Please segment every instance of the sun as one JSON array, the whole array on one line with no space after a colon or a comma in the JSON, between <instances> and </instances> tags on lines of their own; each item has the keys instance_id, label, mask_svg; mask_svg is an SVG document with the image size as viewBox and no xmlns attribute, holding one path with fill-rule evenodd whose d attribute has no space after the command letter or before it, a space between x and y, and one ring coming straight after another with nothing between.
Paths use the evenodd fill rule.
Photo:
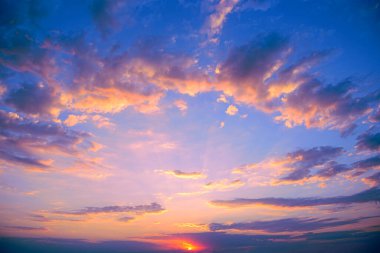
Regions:
<instances>
[{"instance_id":1,"label":"sun","mask_svg":"<svg viewBox=\"0 0 380 253\"><path fill-rule=\"evenodd\" d=\"M182 247L187 251L191 251L195 250L195 246L192 244L188 242L182 242Z\"/></svg>"}]
</instances>

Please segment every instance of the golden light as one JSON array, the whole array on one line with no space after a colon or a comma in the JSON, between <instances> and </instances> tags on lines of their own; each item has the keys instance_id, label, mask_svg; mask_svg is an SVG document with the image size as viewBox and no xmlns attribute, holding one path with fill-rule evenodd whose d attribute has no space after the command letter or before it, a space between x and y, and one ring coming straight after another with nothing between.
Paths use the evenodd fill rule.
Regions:
<instances>
[{"instance_id":1,"label":"golden light","mask_svg":"<svg viewBox=\"0 0 380 253\"><path fill-rule=\"evenodd\" d=\"M168 239L164 240L160 239L159 241L155 240L154 242L160 245L165 249L181 250L185 252L197 252L201 251L205 249L205 246L191 240L183 238L177 238L175 239Z\"/></svg>"},{"instance_id":2,"label":"golden light","mask_svg":"<svg viewBox=\"0 0 380 253\"><path fill-rule=\"evenodd\" d=\"M196 247L192 244L188 242L182 242L182 245L185 250L189 251L193 251L195 248Z\"/></svg>"}]
</instances>

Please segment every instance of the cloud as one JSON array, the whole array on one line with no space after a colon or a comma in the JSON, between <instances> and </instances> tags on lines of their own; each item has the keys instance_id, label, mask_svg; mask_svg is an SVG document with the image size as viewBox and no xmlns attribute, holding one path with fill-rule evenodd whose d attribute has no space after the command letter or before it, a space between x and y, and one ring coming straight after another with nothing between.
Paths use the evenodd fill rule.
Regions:
<instances>
[{"instance_id":1,"label":"cloud","mask_svg":"<svg viewBox=\"0 0 380 253\"><path fill-rule=\"evenodd\" d=\"M51 87L38 83L40 84L25 84L21 85L18 89L10 90L8 94L5 99L5 103L9 105L17 110L29 114L40 115L44 116L45 115L59 116L58 115L62 106L60 103L59 98L56 91Z\"/></svg>"},{"instance_id":2,"label":"cloud","mask_svg":"<svg viewBox=\"0 0 380 253\"><path fill-rule=\"evenodd\" d=\"M121 9L125 3L124 1L120 1L118 0L114 1L100 0L94 0L91 5L90 8L90 12L93 19L97 28L101 33L104 38L109 32L110 31L114 30L115 28L118 24L116 17L117 11Z\"/></svg>"},{"instance_id":3,"label":"cloud","mask_svg":"<svg viewBox=\"0 0 380 253\"><path fill-rule=\"evenodd\" d=\"M380 172L378 172L366 178L364 178L362 179L364 183L365 183L371 186L372 187L376 187L380 186Z\"/></svg>"},{"instance_id":4,"label":"cloud","mask_svg":"<svg viewBox=\"0 0 380 253\"><path fill-rule=\"evenodd\" d=\"M253 205L258 204L274 206L287 207L306 207L328 205L345 205L355 203L378 202L380 201L380 188L372 188L353 195L347 196L343 196L323 198L268 198L246 199L222 200L217 200L211 201L211 204L218 206L229 207L239 207Z\"/></svg>"},{"instance_id":5,"label":"cloud","mask_svg":"<svg viewBox=\"0 0 380 253\"><path fill-rule=\"evenodd\" d=\"M125 222L129 222L135 219L134 217L126 216L119 218L118 221Z\"/></svg>"},{"instance_id":6,"label":"cloud","mask_svg":"<svg viewBox=\"0 0 380 253\"><path fill-rule=\"evenodd\" d=\"M47 229L43 227L39 227L23 226L3 226L4 228L9 229L15 230L30 231L36 231L47 230Z\"/></svg>"},{"instance_id":7,"label":"cloud","mask_svg":"<svg viewBox=\"0 0 380 253\"><path fill-rule=\"evenodd\" d=\"M238 113L238 108L234 105L229 105L225 112L226 114L232 116Z\"/></svg>"},{"instance_id":8,"label":"cloud","mask_svg":"<svg viewBox=\"0 0 380 253\"><path fill-rule=\"evenodd\" d=\"M272 74L276 71L284 64L284 60L291 50L288 39L277 34L271 34L267 35L263 35L242 46L231 49L225 61L218 65L216 76L219 83L219 89L223 91L226 95L231 96L238 102L257 107L265 107L262 104L268 100L270 86L264 82L272 76Z\"/></svg>"},{"instance_id":9,"label":"cloud","mask_svg":"<svg viewBox=\"0 0 380 253\"><path fill-rule=\"evenodd\" d=\"M354 172L353 176L359 176L368 171L374 169L378 169L380 166L380 155L376 155L365 159L354 162L351 166L352 166L351 169L355 171Z\"/></svg>"},{"instance_id":10,"label":"cloud","mask_svg":"<svg viewBox=\"0 0 380 253\"><path fill-rule=\"evenodd\" d=\"M267 113L274 113L276 122L282 122L289 128L303 124L308 128L335 129L340 131L342 135L350 134L355 127L358 120L370 115L373 110L372 106L378 104L379 90L369 94L360 95L356 92L358 88L349 78L335 84L326 84L321 81L313 74L308 71L322 60L331 55L331 51L314 52L294 62L289 59L293 49L288 38L273 33L259 36L254 40L242 46L233 48L229 53L225 61L218 65L216 69L216 77L218 81L217 89L223 91L226 95L231 96L239 103L252 106Z\"/></svg>"},{"instance_id":11,"label":"cloud","mask_svg":"<svg viewBox=\"0 0 380 253\"><path fill-rule=\"evenodd\" d=\"M306 150L302 149L296 151L291 153L288 153L286 159L290 162L286 165L293 169L291 173L284 177L279 180L291 181L295 181L300 180L310 175L310 171L313 167L322 165L334 158L335 158L343 153L343 148L338 147L324 146L320 146L322 147L317 147Z\"/></svg>"},{"instance_id":12,"label":"cloud","mask_svg":"<svg viewBox=\"0 0 380 253\"><path fill-rule=\"evenodd\" d=\"M204 189L205 188L209 190L213 190L222 191L236 189L241 187L245 185L246 184L242 181L238 179L234 180L223 179L221 180L209 182L204 185Z\"/></svg>"},{"instance_id":13,"label":"cloud","mask_svg":"<svg viewBox=\"0 0 380 253\"><path fill-rule=\"evenodd\" d=\"M95 125L96 127L101 128L113 128L114 124L110 121L110 119L104 116L96 114L97 115L89 115L83 114L79 115L69 114L63 123L68 126L71 127L75 125L85 123L88 121L92 121Z\"/></svg>"},{"instance_id":14,"label":"cloud","mask_svg":"<svg viewBox=\"0 0 380 253\"><path fill-rule=\"evenodd\" d=\"M201 172L186 172L178 170L168 170L164 171L158 171L161 172L164 174L172 176L179 178L188 179L201 179L207 177Z\"/></svg>"},{"instance_id":15,"label":"cloud","mask_svg":"<svg viewBox=\"0 0 380 253\"><path fill-rule=\"evenodd\" d=\"M357 141L356 146L355 146L358 151L380 151L380 132L378 132L374 133L371 128L370 130L362 134L357 137Z\"/></svg>"},{"instance_id":16,"label":"cloud","mask_svg":"<svg viewBox=\"0 0 380 253\"><path fill-rule=\"evenodd\" d=\"M54 55L48 50L42 47L40 43L35 39L32 33L27 30L15 27L14 29L8 29L6 33L2 33L0 44L0 51L1 55L0 60L0 64L9 69L14 71L33 74L44 80L50 80L58 72Z\"/></svg>"},{"instance_id":17,"label":"cloud","mask_svg":"<svg viewBox=\"0 0 380 253\"><path fill-rule=\"evenodd\" d=\"M346 179L354 179L369 171L378 169L380 165L380 157L375 155L371 157L363 158L349 164L340 163L335 160L347 152L340 147L322 146L308 149L299 149L282 157L276 157L265 159L261 162L244 165L233 169L232 172L236 174L243 174L248 180L249 184L265 186L266 185L298 184L313 183L320 181L327 181L340 174L344 173L347 175Z\"/></svg>"},{"instance_id":18,"label":"cloud","mask_svg":"<svg viewBox=\"0 0 380 253\"><path fill-rule=\"evenodd\" d=\"M32 214L30 215L31 221L42 222L46 222L63 221L70 221L77 222L82 221L84 220L78 219L73 219L58 217L60 218L54 217L48 217L44 215L38 214Z\"/></svg>"},{"instance_id":19,"label":"cloud","mask_svg":"<svg viewBox=\"0 0 380 253\"><path fill-rule=\"evenodd\" d=\"M344 166L336 163L333 160L344 153L343 148L339 147L323 146L306 149L299 149L293 152L288 153L283 157L278 157L267 159L261 162L241 166L237 168L233 169L233 173L242 174L247 176L251 175L250 178L254 179L254 181L250 180L252 184L259 184L263 185L267 184L271 185L288 184L302 184L309 180L310 181L319 175L318 179L325 178L329 175L332 176L344 170Z\"/></svg>"},{"instance_id":20,"label":"cloud","mask_svg":"<svg viewBox=\"0 0 380 253\"><path fill-rule=\"evenodd\" d=\"M223 94L222 94L217 98L217 102L220 103L228 103L228 101L225 95Z\"/></svg>"},{"instance_id":21,"label":"cloud","mask_svg":"<svg viewBox=\"0 0 380 253\"><path fill-rule=\"evenodd\" d=\"M374 216L370 217L363 217L355 219L344 220L340 220L336 218L327 218L323 219L313 218L290 218L274 220L264 221L259 221L239 223L228 223L230 224L213 223L209 224L209 228L211 231L232 230L256 230L263 231L271 233L288 232L304 232L323 229L326 228L333 228L346 225L350 225L358 223L363 220L374 218L378 218L378 216Z\"/></svg>"},{"instance_id":22,"label":"cloud","mask_svg":"<svg viewBox=\"0 0 380 253\"><path fill-rule=\"evenodd\" d=\"M0 124L1 128L0 133L0 155L3 162L14 163L28 167L32 167L47 168L51 162L50 160L42 160L38 158L38 154L57 154L69 156L75 155L81 150L85 150L93 145L89 141L90 135L83 132L75 131L64 128L61 124L49 121L36 120L19 114L0 110Z\"/></svg>"},{"instance_id":23,"label":"cloud","mask_svg":"<svg viewBox=\"0 0 380 253\"><path fill-rule=\"evenodd\" d=\"M377 99L378 94L372 94L361 97L354 96L353 93L356 87L351 81L345 80L335 85L325 85L315 79L303 83L293 92L282 99L283 103L278 108L280 115L275 118L278 121L283 121L287 127L291 127L304 124L308 128L336 129L340 130L343 135L351 132L355 127L355 122L359 119L367 115L372 111L371 106Z\"/></svg>"},{"instance_id":24,"label":"cloud","mask_svg":"<svg viewBox=\"0 0 380 253\"><path fill-rule=\"evenodd\" d=\"M174 100L174 105L182 112L186 112L188 108L188 106L186 102L187 101L181 100L176 100L175 102Z\"/></svg>"},{"instance_id":25,"label":"cloud","mask_svg":"<svg viewBox=\"0 0 380 253\"><path fill-rule=\"evenodd\" d=\"M215 36L219 34L221 31L226 18L228 14L232 11L234 7L238 2L238 0L220 0L218 4L215 6L215 10L207 19L203 27L203 31L208 34L209 39L215 39Z\"/></svg>"},{"instance_id":26,"label":"cloud","mask_svg":"<svg viewBox=\"0 0 380 253\"><path fill-rule=\"evenodd\" d=\"M103 213L134 213L140 215L148 213L159 213L165 210L157 203L152 203L148 205L126 206L116 206L94 207L86 207L82 209L70 211L55 211L54 213L58 214L73 215L85 215Z\"/></svg>"}]
</instances>

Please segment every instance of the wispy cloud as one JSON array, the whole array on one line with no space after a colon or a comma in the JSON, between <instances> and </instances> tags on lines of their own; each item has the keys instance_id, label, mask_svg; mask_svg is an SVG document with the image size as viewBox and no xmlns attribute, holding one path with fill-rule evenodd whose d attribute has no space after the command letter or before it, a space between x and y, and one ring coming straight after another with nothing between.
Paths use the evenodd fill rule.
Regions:
<instances>
[{"instance_id":1,"label":"wispy cloud","mask_svg":"<svg viewBox=\"0 0 380 253\"><path fill-rule=\"evenodd\" d=\"M244 182L239 179L231 180L225 179L221 179L223 180L212 181L205 184L204 187L205 189L212 190L223 191L236 189L241 187L245 185L245 182Z\"/></svg>"},{"instance_id":2,"label":"wispy cloud","mask_svg":"<svg viewBox=\"0 0 380 253\"><path fill-rule=\"evenodd\" d=\"M86 215L90 214L107 213L133 213L139 215L149 213L159 213L165 210L166 209L162 208L160 204L156 203L152 203L148 205L126 206L116 206L94 207L86 207L82 209L70 211L55 211L53 212L57 214L76 215Z\"/></svg>"},{"instance_id":3,"label":"wispy cloud","mask_svg":"<svg viewBox=\"0 0 380 253\"><path fill-rule=\"evenodd\" d=\"M328 228L333 228L341 226L348 225L356 224L363 220L374 218L379 218L379 216L374 216L370 217L363 217L355 219L342 220L335 218L327 218L323 219L313 218L290 218L275 220L263 221L259 221L239 223L224 224L218 223L213 223L209 224L209 228L211 231L232 230L240 230L244 231L249 230L255 230L264 231L272 233L287 232L289 233L294 232L302 232L318 230Z\"/></svg>"},{"instance_id":4,"label":"wispy cloud","mask_svg":"<svg viewBox=\"0 0 380 253\"><path fill-rule=\"evenodd\" d=\"M158 170L157 172L172 176L174 177L186 179L201 179L206 177L206 175L201 172L195 172L197 171L190 172L186 172L179 170Z\"/></svg>"},{"instance_id":5,"label":"wispy cloud","mask_svg":"<svg viewBox=\"0 0 380 253\"><path fill-rule=\"evenodd\" d=\"M323 198L274 198L276 197L268 198L244 199L222 200L217 200L211 201L211 204L219 206L230 207L239 207L260 204L273 206L288 207L306 207L315 206L332 205L336 205L340 204L343 205L355 203L378 202L380 201L380 188L372 188L364 191L353 195L347 196L343 196Z\"/></svg>"},{"instance_id":6,"label":"wispy cloud","mask_svg":"<svg viewBox=\"0 0 380 253\"><path fill-rule=\"evenodd\" d=\"M204 32L208 34L209 39L212 42L218 41L218 40L215 36L219 34L222 28L226 18L228 14L232 11L234 7L239 1L240 0L220 0L218 4L215 6L215 10L214 11L207 19L204 25L203 30Z\"/></svg>"}]
</instances>

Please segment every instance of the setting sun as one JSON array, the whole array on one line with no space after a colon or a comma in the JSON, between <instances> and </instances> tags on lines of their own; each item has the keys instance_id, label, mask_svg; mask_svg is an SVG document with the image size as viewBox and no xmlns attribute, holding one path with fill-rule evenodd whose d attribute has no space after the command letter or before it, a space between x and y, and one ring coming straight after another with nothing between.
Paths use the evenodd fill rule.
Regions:
<instances>
[{"instance_id":1,"label":"setting sun","mask_svg":"<svg viewBox=\"0 0 380 253\"><path fill-rule=\"evenodd\" d=\"M194 245L190 243L187 242L183 242L182 244L183 248L187 250L188 251L192 251L196 249Z\"/></svg>"}]
</instances>

